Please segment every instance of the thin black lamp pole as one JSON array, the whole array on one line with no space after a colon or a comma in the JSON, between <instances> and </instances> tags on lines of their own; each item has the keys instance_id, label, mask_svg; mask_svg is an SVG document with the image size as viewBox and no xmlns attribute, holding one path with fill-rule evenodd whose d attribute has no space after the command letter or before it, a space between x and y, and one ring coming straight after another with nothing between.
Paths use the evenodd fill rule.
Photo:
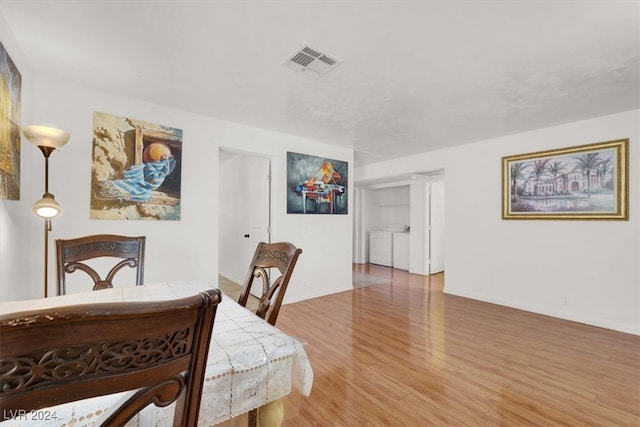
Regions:
<instances>
[{"instance_id":1,"label":"thin black lamp pole","mask_svg":"<svg viewBox=\"0 0 640 427\"><path fill-rule=\"evenodd\" d=\"M52 229L52 225L51 218L47 217L48 218L44 218L44 297L47 298L48 296L48 257L49 233ZM38 146L42 152L45 158L45 194L49 194L49 158L51 154L55 149L54 147L42 146Z\"/></svg>"}]
</instances>

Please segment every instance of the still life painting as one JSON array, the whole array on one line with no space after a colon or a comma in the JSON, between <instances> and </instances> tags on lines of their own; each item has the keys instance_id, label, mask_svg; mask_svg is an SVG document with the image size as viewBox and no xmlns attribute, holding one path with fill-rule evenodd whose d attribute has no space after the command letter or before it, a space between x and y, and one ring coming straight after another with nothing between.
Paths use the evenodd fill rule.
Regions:
<instances>
[{"instance_id":1,"label":"still life painting","mask_svg":"<svg viewBox=\"0 0 640 427\"><path fill-rule=\"evenodd\" d=\"M91 194L91 219L148 220L180 220L182 137L182 130L180 129L95 111L93 125L93 150Z\"/></svg>"},{"instance_id":2,"label":"still life painting","mask_svg":"<svg viewBox=\"0 0 640 427\"><path fill-rule=\"evenodd\" d=\"M0 162L0 198L15 200L20 200L20 150L21 102L21 75L16 66L0 41Z\"/></svg>"},{"instance_id":3,"label":"still life painting","mask_svg":"<svg viewBox=\"0 0 640 427\"><path fill-rule=\"evenodd\" d=\"M291 152L287 152L287 214L348 214L347 184L348 180L348 162Z\"/></svg>"},{"instance_id":4,"label":"still life painting","mask_svg":"<svg viewBox=\"0 0 640 427\"><path fill-rule=\"evenodd\" d=\"M622 139L540 152L502 157L503 200L503 219L601 219L628 220L628 139Z\"/></svg>"}]
</instances>

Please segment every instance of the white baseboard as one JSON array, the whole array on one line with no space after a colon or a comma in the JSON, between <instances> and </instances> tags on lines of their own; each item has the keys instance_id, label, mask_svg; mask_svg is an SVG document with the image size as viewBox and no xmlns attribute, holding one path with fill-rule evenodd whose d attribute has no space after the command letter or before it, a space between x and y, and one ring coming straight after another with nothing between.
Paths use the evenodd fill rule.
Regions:
<instances>
[{"instance_id":1,"label":"white baseboard","mask_svg":"<svg viewBox=\"0 0 640 427\"><path fill-rule=\"evenodd\" d=\"M450 291L445 288L444 292L448 294L472 299L485 302L522 310L585 324L608 329L620 332L636 335L640 335L640 325L633 325L612 321L608 319L603 319L586 316L570 312L523 304L508 301L465 292Z\"/></svg>"}]
</instances>

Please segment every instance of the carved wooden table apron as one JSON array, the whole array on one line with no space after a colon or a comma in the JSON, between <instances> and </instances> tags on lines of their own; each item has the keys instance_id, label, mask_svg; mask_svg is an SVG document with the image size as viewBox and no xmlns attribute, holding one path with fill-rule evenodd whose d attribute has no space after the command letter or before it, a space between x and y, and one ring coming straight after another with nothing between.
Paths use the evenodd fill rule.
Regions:
<instances>
[{"instance_id":1,"label":"carved wooden table apron","mask_svg":"<svg viewBox=\"0 0 640 427\"><path fill-rule=\"evenodd\" d=\"M313 373L302 345L295 339L288 336L224 295L216 315L206 371L203 395L198 426L213 425L265 405L264 416L282 404L278 400L290 393L292 385L305 396L310 395L313 379ZM199 281L180 281L154 285L109 289L34 300L0 303L0 313L6 313L50 307L97 302L165 300L193 295L214 285ZM2 423L0 427L27 426L91 426L94 419L121 395L109 395L49 408L47 420L27 415ZM127 425L140 426L171 426L173 404L165 408L149 407ZM277 426L283 421L281 417L272 422Z\"/></svg>"}]
</instances>

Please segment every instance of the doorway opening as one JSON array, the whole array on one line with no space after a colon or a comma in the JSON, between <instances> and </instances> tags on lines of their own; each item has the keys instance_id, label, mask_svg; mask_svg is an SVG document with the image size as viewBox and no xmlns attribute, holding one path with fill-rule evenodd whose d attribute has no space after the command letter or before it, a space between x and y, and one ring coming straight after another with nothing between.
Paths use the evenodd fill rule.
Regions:
<instances>
[{"instance_id":1,"label":"doorway opening","mask_svg":"<svg viewBox=\"0 0 640 427\"><path fill-rule=\"evenodd\" d=\"M218 183L219 189L219 275L231 281L239 284L243 283L258 242L271 242L271 158L260 154L225 148L220 148L219 153Z\"/></svg>"},{"instance_id":2,"label":"doorway opening","mask_svg":"<svg viewBox=\"0 0 640 427\"><path fill-rule=\"evenodd\" d=\"M355 188L354 243L354 263L380 265L390 267L395 270L428 276L444 272L444 233L445 173L443 169L382 178L361 183Z\"/></svg>"}]
</instances>

